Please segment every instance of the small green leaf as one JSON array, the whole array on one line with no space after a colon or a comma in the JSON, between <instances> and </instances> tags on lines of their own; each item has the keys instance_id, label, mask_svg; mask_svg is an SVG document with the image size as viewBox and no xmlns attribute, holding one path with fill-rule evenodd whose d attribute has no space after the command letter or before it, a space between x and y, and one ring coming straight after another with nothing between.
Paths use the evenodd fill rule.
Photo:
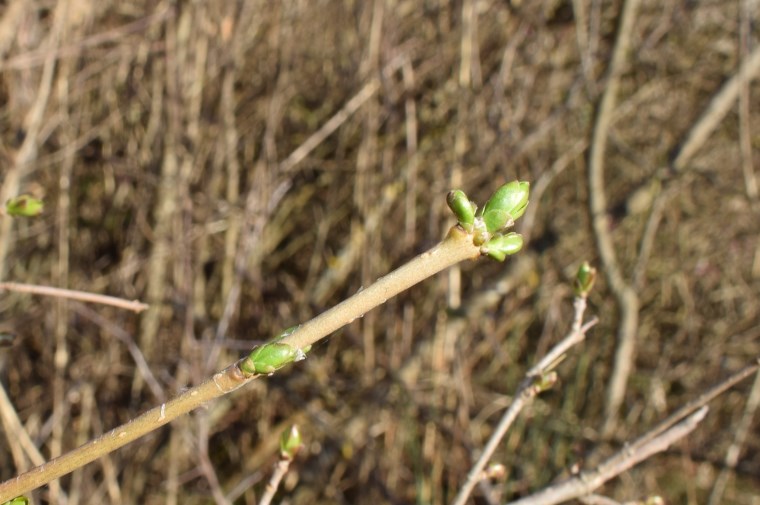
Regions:
<instances>
[{"instance_id":1,"label":"small green leaf","mask_svg":"<svg viewBox=\"0 0 760 505\"><path fill-rule=\"evenodd\" d=\"M521 235L513 232L503 235L498 234L493 237L482 246L480 250L482 254L486 255L498 261L504 261L506 256L514 254L520 251L523 245L523 239Z\"/></svg>"},{"instance_id":2,"label":"small green leaf","mask_svg":"<svg viewBox=\"0 0 760 505\"><path fill-rule=\"evenodd\" d=\"M475 204L469 200L465 193L461 190L455 190L448 193L446 202L455 215L460 225L467 231L471 231L474 222L475 212L477 208Z\"/></svg>"},{"instance_id":3,"label":"small green leaf","mask_svg":"<svg viewBox=\"0 0 760 505\"><path fill-rule=\"evenodd\" d=\"M493 209L483 214L483 219L487 229L491 233L496 233L512 225L513 221L510 214L507 211L499 209Z\"/></svg>"},{"instance_id":4,"label":"small green leaf","mask_svg":"<svg viewBox=\"0 0 760 505\"><path fill-rule=\"evenodd\" d=\"M35 217L42 213L44 208L44 204L41 199L37 199L29 195L22 195L9 199L6 203L6 212L12 216Z\"/></svg>"},{"instance_id":5,"label":"small green leaf","mask_svg":"<svg viewBox=\"0 0 760 505\"><path fill-rule=\"evenodd\" d=\"M522 216L528 204L529 192L529 182L512 181L498 189L492 196L484 206L482 216L488 232L493 233L499 232L513 225L515 220Z\"/></svg>"}]
</instances>

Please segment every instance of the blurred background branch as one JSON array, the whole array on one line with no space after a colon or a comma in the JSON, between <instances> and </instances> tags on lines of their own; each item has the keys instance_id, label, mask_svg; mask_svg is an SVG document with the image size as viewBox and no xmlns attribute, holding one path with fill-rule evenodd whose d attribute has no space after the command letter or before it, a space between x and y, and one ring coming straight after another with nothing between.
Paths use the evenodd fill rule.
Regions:
<instances>
[{"instance_id":1,"label":"blurred background branch","mask_svg":"<svg viewBox=\"0 0 760 505\"><path fill-rule=\"evenodd\" d=\"M12 0L0 7L0 194L4 200L25 193L46 200L44 215L30 220L0 218L0 280L61 287L150 303L152 309L139 315L108 307L95 307L102 320L49 299L7 292L0 295L0 331L18 336L0 355L0 377L18 421L0 446L0 478L10 478L35 458L25 439L45 458L105 432L154 405L158 392L170 398L273 334L322 311L441 239L452 222L440 200L455 182L475 201L482 201L497 184L516 179L533 181L534 198L518 230L528 239L520 258L502 265L462 265L460 272L434 278L343 329L339 338L318 345L301 371L257 383L62 481L59 495L38 491L35 502L162 503L205 503L214 498L255 503L277 454L266 439L297 419L308 445L279 486L293 503L409 502L446 503L455 495L530 363L560 340L571 318L569 282L582 258L600 266L589 214L588 153L625 2L568 1L288 2ZM619 81L603 158L606 226L621 269L640 299L636 351L611 433L601 434L621 315L603 268L588 306L599 318L594 341L559 364L559 386L535 399L526 418L518 418L494 457L506 474L489 485L505 502L541 488L592 454L602 459L714 383L754 362L760 354L760 240L752 187L759 145L752 128L760 107L756 69L758 11L749 0L640 2ZM728 449L737 445L733 428L745 419L751 384L745 382L713 401L701 425L674 449L605 484L604 495L622 502L657 494L674 503L703 503L726 468L723 500L742 504L760 493L756 415L734 465L726 467ZM710 127L678 171L674 165L704 123ZM137 365L129 342L138 342L146 364ZM720 95L720 115L707 114Z\"/></svg>"}]
</instances>

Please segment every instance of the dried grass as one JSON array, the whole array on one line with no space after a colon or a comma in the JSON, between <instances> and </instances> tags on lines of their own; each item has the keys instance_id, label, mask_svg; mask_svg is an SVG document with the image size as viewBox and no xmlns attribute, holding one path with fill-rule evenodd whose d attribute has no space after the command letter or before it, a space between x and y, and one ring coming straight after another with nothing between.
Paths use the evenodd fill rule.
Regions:
<instances>
[{"instance_id":1,"label":"dried grass","mask_svg":"<svg viewBox=\"0 0 760 505\"><path fill-rule=\"evenodd\" d=\"M273 463L275 435L289 422L299 421L308 449L292 468L282 491L294 503L444 503L451 500L529 362L565 332L571 316L568 280L581 260L597 260L588 214L585 153L615 36L621 2L424 2L107 2L14 0L0 10L0 152L4 190L45 196L47 215L1 229L4 280L87 290L151 303L147 316L97 306L98 319L80 304L5 292L0 299L1 324L21 337L18 345L0 354L2 380L29 437L46 457L106 431L237 358L247 348L335 303L439 239L450 222L443 201L446 190L460 185L477 201L512 178L546 181L544 193L534 197L530 247L506 266L479 262L429 281L351 324L294 369L251 386L62 480L60 488L36 492L37 501L108 503L207 503L213 496L253 504ZM710 385L760 356L758 317L759 264L757 202L748 196L739 131L756 122L760 100L745 100L742 123L735 104L681 172L668 175L669 193L642 278L638 353L614 437L600 438L617 325L616 306L603 279L589 301L601 320L583 348L560 366L561 388L540 398L528 416L521 419L497 456L508 467L508 480L494 485L506 500L546 484L593 450L601 457ZM606 189L614 244L622 271L631 276L648 217L636 197L660 174L716 92L740 66L740 1L648 2L639 11L606 152ZM744 409L749 383L716 401L705 423L678 448L607 485L604 493L626 500L660 492L672 503L704 503ZM760 443L756 421L725 491L726 503L751 503L760 492ZM8 432L0 448L0 477L6 480L30 465L16 435ZM139 345L163 391L151 390L124 343L113 332L127 332ZM333 117L334 131L303 149L302 145ZM756 166L759 138L749 131ZM751 98L759 93L757 80L746 86Z\"/></svg>"}]
</instances>

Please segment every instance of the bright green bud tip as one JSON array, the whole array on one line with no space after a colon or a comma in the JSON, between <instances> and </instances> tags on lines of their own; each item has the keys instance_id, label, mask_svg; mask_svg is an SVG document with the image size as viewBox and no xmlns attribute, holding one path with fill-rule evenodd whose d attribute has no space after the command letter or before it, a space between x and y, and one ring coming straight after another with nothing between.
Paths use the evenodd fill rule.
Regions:
<instances>
[{"instance_id":1,"label":"bright green bud tip","mask_svg":"<svg viewBox=\"0 0 760 505\"><path fill-rule=\"evenodd\" d=\"M544 373L537 377L534 386L536 388L536 392L539 393L546 391L550 389L557 383L558 377L556 371L551 371Z\"/></svg>"},{"instance_id":2,"label":"bright green bud tip","mask_svg":"<svg viewBox=\"0 0 760 505\"><path fill-rule=\"evenodd\" d=\"M42 213L45 204L40 200L28 195L22 195L11 199L6 202L6 212L12 216L35 217Z\"/></svg>"},{"instance_id":3,"label":"bright green bud tip","mask_svg":"<svg viewBox=\"0 0 760 505\"><path fill-rule=\"evenodd\" d=\"M574 291L577 296L587 296L593 286L596 279L596 269L590 266L588 262L583 262L579 267L574 284Z\"/></svg>"},{"instance_id":4,"label":"bright green bud tip","mask_svg":"<svg viewBox=\"0 0 760 505\"><path fill-rule=\"evenodd\" d=\"M482 254L484 254L498 261L504 261L506 256L514 254L520 251L523 245L523 240L522 236L513 232L505 235L496 235L483 245L480 250Z\"/></svg>"},{"instance_id":5,"label":"bright green bud tip","mask_svg":"<svg viewBox=\"0 0 760 505\"><path fill-rule=\"evenodd\" d=\"M283 432L280 438L280 453L282 458L289 460L293 460L302 446L302 440L297 426L293 425L288 429Z\"/></svg>"},{"instance_id":6,"label":"bright green bud tip","mask_svg":"<svg viewBox=\"0 0 760 505\"><path fill-rule=\"evenodd\" d=\"M447 204L455 215L460 225L469 231L471 229L474 222L476 207L474 203L469 200L465 193L461 190L453 190L447 194Z\"/></svg>"},{"instance_id":7,"label":"bright green bud tip","mask_svg":"<svg viewBox=\"0 0 760 505\"><path fill-rule=\"evenodd\" d=\"M28 505L29 502L27 498L23 496L19 496L9 501L3 503L2 505Z\"/></svg>"},{"instance_id":8,"label":"bright green bud tip","mask_svg":"<svg viewBox=\"0 0 760 505\"><path fill-rule=\"evenodd\" d=\"M483 210L483 217L487 230L491 233L497 233L508 227L513 225L515 220L522 216L528 204L529 192L529 182L512 181L498 189L487 202Z\"/></svg>"}]
</instances>

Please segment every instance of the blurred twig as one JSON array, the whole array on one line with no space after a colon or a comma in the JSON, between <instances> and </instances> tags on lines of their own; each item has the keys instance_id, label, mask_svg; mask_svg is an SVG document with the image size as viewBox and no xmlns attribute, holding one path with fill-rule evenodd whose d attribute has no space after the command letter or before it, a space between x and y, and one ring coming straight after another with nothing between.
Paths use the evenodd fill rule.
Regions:
<instances>
[{"instance_id":1,"label":"blurred twig","mask_svg":"<svg viewBox=\"0 0 760 505\"><path fill-rule=\"evenodd\" d=\"M25 116L21 127L26 128L26 134L11 166L6 169L5 178L0 189L0 202L5 202L12 197L16 196L27 175L33 170L33 162L37 157L44 114L50 96L55 72L56 62L54 51L59 44L65 19L65 9L58 9L54 16L54 21L44 49L45 55L43 67L34 101ZM13 219L8 215L1 215L0 220L0 282L5 278L7 256L10 246Z\"/></svg>"},{"instance_id":2,"label":"blurred twig","mask_svg":"<svg viewBox=\"0 0 760 505\"><path fill-rule=\"evenodd\" d=\"M91 48L117 41L131 34L145 30L154 24L160 23L174 15L174 9L170 7L165 7L156 12L121 26L95 34L74 43L51 49L42 49L21 54L0 62L0 71L6 71L14 69L23 69L42 64L51 57L55 60L63 58L80 56L83 49Z\"/></svg>"},{"instance_id":3,"label":"blurred twig","mask_svg":"<svg viewBox=\"0 0 760 505\"><path fill-rule=\"evenodd\" d=\"M736 384L749 376L754 372L758 370L758 364L754 364L744 368L725 379L718 384L712 387L684 405L658 424L639 439L641 441L645 441L658 435L671 427L707 404L715 398Z\"/></svg>"},{"instance_id":4,"label":"blurred twig","mask_svg":"<svg viewBox=\"0 0 760 505\"><path fill-rule=\"evenodd\" d=\"M608 79L599 106L589 153L589 202L593 229L604 273L620 308L620 323L618 331L618 345L608 391L608 397L605 403L605 418L603 431L608 433L615 425L616 416L625 394L627 381L631 371L635 354L635 340L638 329L638 319L639 301L636 291L624 278L618 262L609 228L609 221L607 213L607 202L604 181L605 157L607 141L610 132L621 76L625 69L634 24L640 0L625 0L617 39L608 72Z\"/></svg>"},{"instance_id":5,"label":"blurred twig","mask_svg":"<svg viewBox=\"0 0 760 505\"><path fill-rule=\"evenodd\" d=\"M380 89L381 82L379 77L373 77L356 94L345 103L343 107L339 110L315 132L310 136L284 160L279 164L280 172L286 173L292 170L316 148L335 131ZM389 76L402 66L407 57L400 54L384 67L383 74Z\"/></svg>"},{"instance_id":6,"label":"blurred twig","mask_svg":"<svg viewBox=\"0 0 760 505\"><path fill-rule=\"evenodd\" d=\"M556 345L535 365L529 370L514 396L514 400L502 417L480 456L469 472L466 480L453 502L453 505L464 505L475 487L480 480L484 470L503 438L520 412L541 390L536 385L536 381L553 368L564 354L573 346L583 341L587 332L598 320L593 319L585 324L582 323L586 307L586 296L577 296L574 303L574 317L571 332Z\"/></svg>"},{"instance_id":7,"label":"blurred twig","mask_svg":"<svg viewBox=\"0 0 760 505\"><path fill-rule=\"evenodd\" d=\"M260 500L258 505L269 505L274 497L279 486L283 478L287 473L291 463L299 451L303 448L301 435L297 425L291 425L288 429L283 432L280 438L280 444L279 459L275 466L275 470L272 475Z\"/></svg>"},{"instance_id":8,"label":"blurred twig","mask_svg":"<svg viewBox=\"0 0 760 505\"><path fill-rule=\"evenodd\" d=\"M664 451L667 447L693 430L706 414L707 410L706 404L725 391L758 370L758 364L753 364L730 376L681 407L631 444L627 444L624 449L601 464L594 470L583 472L569 479L512 503L515 505L547 505L562 502L588 494L605 482L658 452Z\"/></svg>"},{"instance_id":9,"label":"blurred twig","mask_svg":"<svg viewBox=\"0 0 760 505\"><path fill-rule=\"evenodd\" d=\"M84 305L76 304L73 309L78 314L100 326L105 331L113 336L125 345L133 360L137 368L156 399L162 402L166 400L166 396L163 389L154 375L131 334L104 316Z\"/></svg>"},{"instance_id":10,"label":"blurred twig","mask_svg":"<svg viewBox=\"0 0 760 505\"><path fill-rule=\"evenodd\" d=\"M708 407L703 407L684 420L653 438L648 438L644 441L638 440L629 445L591 471L582 472L578 475L543 490L539 492L511 503L511 505L550 505L560 503L589 494L609 480L655 454L664 451L672 444L689 434L704 418L708 411Z\"/></svg>"},{"instance_id":11,"label":"blurred twig","mask_svg":"<svg viewBox=\"0 0 760 505\"><path fill-rule=\"evenodd\" d=\"M751 53L743 56L743 61L736 73L718 90L693 126L689 129L670 164L670 168L675 172L685 172L688 163L725 117L738 98L740 99L740 135L744 136L743 131L748 129L748 111L743 111L748 85L760 72L760 46ZM654 241L666 204L679 189L677 185L667 184L667 171L661 171L643 190L651 193L652 202L641 243L637 261L632 276L634 289L639 288L643 282L647 263L652 251ZM747 171L747 157L746 149L742 147L746 191L750 199L756 199L757 191L754 176ZM745 144L745 140L740 139L740 144Z\"/></svg>"},{"instance_id":12,"label":"blurred twig","mask_svg":"<svg viewBox=\"0 0 760 505\"><path fill-rule=\"evenodd\" d=\"M18 414L8 396L4 386L0 383L0 416L9 447L11 450L16 467L21 471L28 469L27 459L36 465L41 465L45 460L19 419Z\"/></svg>"},{"instance_id":13,"label":"blurred twig","mask_svg":"<svg viewBox=\"0 0 760 505\"><path fill-rule=\"evenodd\" d=\"M752 139L750 90L748 77L742 76L739 97L739 142L742 161L742 169L744 177L746 194L751 201L758 201L758 186L754 171ZM752 13L757 14L759 4L750 0L742 0L740 10L739 43L740 53L743 63L749 57L751 24L758 20L753 18ZM752 69L746 65L742 65L740 72L747 73Z\"/></svg>"},{"instance_id":14,"label":"blurred twig","mask_svg":"<svg viewBox=\"0 0 760 505\"><path fill-rule=\"evenodd\" d=\"M125 300L121 298L74 290L59 288L11 282L0 282L0 291L4 290L25 293L76 300L80 301L112 306L133 311L138 313L148 308L148 305L135 300Z\"/></svg>"},{"instance_id":15,"label":"blurred twig","mask_svg":"<svg viewBox=\"0 0 760 505\"><path fill-rule=\"evenodd\" d=\"M724 461L725 465L716 479L707 505L717 505L721 503L726 486L729 478L732 474L737 465L742 448L746 441L751 429L754 416L760 405L760 371L755 372L755 379L748 398L743 415L734 432L734 438L726 453Z\"/></svg>"},{"instance_id":16,"label":"blurred twig","mask_svg":"<svg viewBox=\"0 0 760 505\"><path fill-rule=\"evenodd\" d=\"M699 119L689 131L686 136L671 164L672 168L676 171L681 171L685 169L687 164L698 150L710 136L729 111L735 104L741 90L742 86L754 79L760 72L760 45L744 60L737 71L720 89L714 96L702 113Z\"/></svg>"}]
</instances>

